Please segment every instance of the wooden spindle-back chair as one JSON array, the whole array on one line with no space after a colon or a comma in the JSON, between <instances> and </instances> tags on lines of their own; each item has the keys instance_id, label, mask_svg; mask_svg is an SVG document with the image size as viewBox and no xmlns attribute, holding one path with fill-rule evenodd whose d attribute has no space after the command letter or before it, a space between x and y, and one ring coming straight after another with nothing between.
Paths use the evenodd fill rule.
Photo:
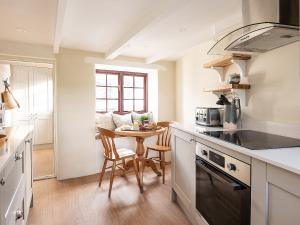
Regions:
<instances>
[{"instance_id":1,"label":"wooden spindle-back chair","mask_svg":"<svg viewBox=\"0 0 300 225\"><path fill-rule=\"evenodd\" d=\"M104 161L103 166L100 172L99 185L100 188L101 186L102 180L106 169L108 168L112 168L110 179L110 184L108 196L109 198L111 195L112 186L115 174L115 170L117 166L119 168L123 170L125 168L118 166L122 164L124 166L125 159L128 158L132 158L133 160L134 166L134 170L140 191L142 192L142 191L138 174L136 160L136 154L133 150L124 148L116 149L115 143L114 140L116 136L114 132L103 128L98 128L103 147ZM107 163L108 161L112 161L112 166L107 167ZM117 161L122 161L122 163L118 164Z\"/></svg>"},{"instance_id":2,"label":"wooden spindle-back chair","mask_svg":"<svg viewBox=\"0 0 300 225\"><path fill-rule=\"evenodd\" d=\"M167 121L162 121L157 123L157 126L164 127L165 129L166 130L162 133L158 135L157 141L155 145L153 145L147 146L146 154L145 157L148 158L149 149L155 151L159 153L159 156L157 157L152 157L152 159L157 161L160 163L160 167L162 171L162 175L163 183L165 183L165 153L171 151L171 145L170 147L171 139L171 131L170 124L173 122Z\"/></svg>"}]
</instances>

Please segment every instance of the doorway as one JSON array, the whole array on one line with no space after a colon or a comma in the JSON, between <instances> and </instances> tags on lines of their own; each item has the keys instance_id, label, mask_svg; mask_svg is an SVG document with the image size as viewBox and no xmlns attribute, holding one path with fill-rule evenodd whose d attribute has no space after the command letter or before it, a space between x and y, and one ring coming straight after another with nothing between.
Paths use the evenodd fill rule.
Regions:
<instances>
[{"instance_id":1,"label":"doorway","mask_svg":"<svg viewBox=\"0 0 300 225\"><path fill-rule=\"evenodd\" d=\"M13 65L10 81L15 97L20 102L20 108L13 112L13 120L20 124L24 124L33 126L33 150L32 154L33 172L33 179L36 180L45 179L55 177L55 168L53 135L54 131L53 126L53 65L45 66L46 65L41 66Z\"/></svg>"}]
</instances>

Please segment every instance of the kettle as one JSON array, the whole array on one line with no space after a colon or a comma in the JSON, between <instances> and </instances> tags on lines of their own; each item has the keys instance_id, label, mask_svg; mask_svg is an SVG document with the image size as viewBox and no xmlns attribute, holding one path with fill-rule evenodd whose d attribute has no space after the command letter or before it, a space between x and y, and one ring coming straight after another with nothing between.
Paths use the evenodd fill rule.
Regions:
<instances>
[{"instance_id":1,"label":"kettle","mask_svg":"<svg viewBox=\"0 0 300 225\"><path fill-rule=\"evenodd\" d=\"M226 129L237 129L237 125L241 117L241 112L240 99L237 97L235 97L232 101L231 103L227 104L224 105L224 114L223 127Z\"/></svg>"}]
</instances>

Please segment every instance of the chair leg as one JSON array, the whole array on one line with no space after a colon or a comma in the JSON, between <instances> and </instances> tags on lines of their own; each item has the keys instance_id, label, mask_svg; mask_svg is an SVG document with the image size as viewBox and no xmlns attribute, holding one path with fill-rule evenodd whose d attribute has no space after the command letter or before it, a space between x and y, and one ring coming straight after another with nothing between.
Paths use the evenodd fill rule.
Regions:
<instances>
[{"instance_id":1,"label":"chair leg","mask_svg":"<svg viewBox=\"0 0 300 225\"><path fill-rule=\"evenodd\" d=\"M162 161L161 163L162 159L162 154L163 153L159 152L159 158L160 162L159 160L160 165L160 169L162 169Z\"/></svg>"},{"instance_id":2,"label":"chair leg","mask_svg":"<svg viewBox=\"0 0 300 225\"><path fill-rule=\"evenodd\" d=\"M134 170L136 177L137 181L140 191L141 194L143 192L140 182L140 178L139 177L137 165L135 157L131 158L133 159Z\"/></svg>"},{"instance_id":3,"label":"chair leg","mask_svg":"<svg viewBox=\"0 0 300 225\"><path fill-rule=\"evenodd\" d=\"M165 154L163 151L161 154L161 159L162 173L163 184L165 184Z\"/></svg>"},{"instance_id":4,"label":"chair leg","mask_svg":"<svg viewBox=\"0 0 300 225\"><path fill-rule=\"evenodd\" d=\"M145 158L148 158L149 148L146 149Z\"/></svg>"},{"instance_id":5,"label":"chair leg","mask_svg":"<svg viewBox=\"0 0 300 225\"><path fill-rule=\"evenodd\" d=\"M113 182L114 176L116 165L116 161L113 161L112 169L110 179L110 183L108 196L110 199L111 193Z\"/></svg>"},{"instance_id":6,"label":"chair leg","mask_svg":"<svg viewBox=\"0 0 300 225\"><path fill-rule=\"evenodd\" d=\"M101 186L102 180L105 172L108 159L105 158L102 169L100 172L99 185L100 188Z\"/></svg>"},{"instance_id":7,"label":"chair leg","mask_svg":"<svg viewBox=\"0 0 300 225\"><path fill-rule=\"evenodd\" d=\"M125 177L126 173L125 171L126 163L125 159L122 159L122 165L124 170L122 170L122 172L121 176L124 177Z\"/></svg>"}]
</instances>

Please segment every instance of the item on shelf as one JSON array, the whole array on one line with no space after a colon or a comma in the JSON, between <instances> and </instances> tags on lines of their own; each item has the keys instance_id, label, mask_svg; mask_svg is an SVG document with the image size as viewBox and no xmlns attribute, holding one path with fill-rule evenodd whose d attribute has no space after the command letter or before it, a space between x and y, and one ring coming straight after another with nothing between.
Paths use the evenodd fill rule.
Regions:
<instances>
[{"instance_id":1,"label":"item on shelf","mask_svg":"<svg viewBox=\"0 0 300 225\"><path fill-rule=\"evenodd\" d=\"M228 83L231 84L239 84L241 79L240 74L234 73L229 75Z\"/></svg>"}]
</instances>

